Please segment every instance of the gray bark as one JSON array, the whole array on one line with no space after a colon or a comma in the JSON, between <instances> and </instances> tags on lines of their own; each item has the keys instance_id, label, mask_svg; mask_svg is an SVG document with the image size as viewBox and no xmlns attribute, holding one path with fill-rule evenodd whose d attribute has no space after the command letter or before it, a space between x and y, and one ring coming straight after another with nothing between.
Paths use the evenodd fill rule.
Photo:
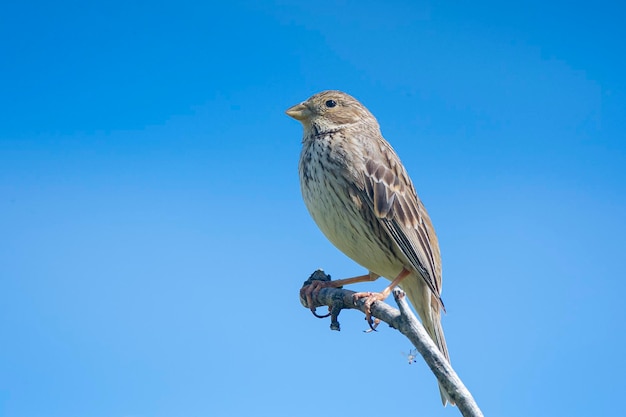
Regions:
<instances>
[{"instance_id":1,"label":"gray bark","mask_svg":"<svg viewBox=\"0 0 626 417\"><path fill-rule=\"evenodd\" d=\"M386 323L391 327L401 332L414 346L424 359L440 383L448 393L450 397L456 404L463 417L484 417L472 396L454 370L439 351L421 323L410 308L403 291L397 288L393 291L393 295L400 310L398 310L383 302L374 302L371 307L371 312L374 317ZM365 313L366 309L363 298L354 302L354 291L337 288L324 288L312 296L313 307L328 306L331 314L331 330L340 330L338 315L342 309L357 309ZM330 276L325 274L321 269L314 272L304 285L308 284L313 280L330 281ZM301 296L301 303L308 308L305 301Z\"/></svg>"}]
</instances>

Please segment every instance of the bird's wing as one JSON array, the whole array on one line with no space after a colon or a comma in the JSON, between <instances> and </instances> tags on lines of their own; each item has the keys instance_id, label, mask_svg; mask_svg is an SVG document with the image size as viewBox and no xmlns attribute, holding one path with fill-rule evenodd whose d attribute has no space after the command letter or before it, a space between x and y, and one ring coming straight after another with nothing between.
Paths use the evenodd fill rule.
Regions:
<instances>
[{"instance_id":1,"label":"bird's wing","mask_svg":"<svg viewBox=\"0 0 626 417\"><path fill-rule=\"evenodd\" d=\"M443 306L441 299L441 275L440 256L438 242L430 219L424 207L418 197L407 173L394 151L389 146L384 153L388 157L383 160L370 159L366 160L365 180L363 190L377 217L383 226L409 261L414 270L419 272L434 295Z\"/></svg>"}]
</instances>

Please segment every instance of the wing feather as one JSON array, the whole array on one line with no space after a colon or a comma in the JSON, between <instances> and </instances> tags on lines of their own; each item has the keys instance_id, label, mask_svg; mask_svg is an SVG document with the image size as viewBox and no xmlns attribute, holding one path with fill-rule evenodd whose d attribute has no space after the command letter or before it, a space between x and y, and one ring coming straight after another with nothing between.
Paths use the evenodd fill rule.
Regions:
<instances>
[{"instance_id":1,"label":"wing feather","mask_svg":"<svg viewBox=\"0 0 626 417\"><path fill-rule=\"evenodd\" d=\"M389 160L378 160L370 159L366 161L365 185L364 189L366 200L372 205L375 214L383 226L409 261L411 265L422 277L443 308L443 303L440 296L441 292L441 267L438 243L429 216L417 195L409 177L394 151L389 147L383 154L389 156Z\"/></svg>"}]
</instances>

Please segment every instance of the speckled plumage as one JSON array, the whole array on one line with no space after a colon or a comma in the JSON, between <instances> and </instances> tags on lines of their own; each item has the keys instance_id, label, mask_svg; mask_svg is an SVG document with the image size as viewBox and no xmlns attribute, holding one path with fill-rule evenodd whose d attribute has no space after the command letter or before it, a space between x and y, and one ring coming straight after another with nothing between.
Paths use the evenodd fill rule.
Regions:
<instances>
[{"instance_id":1,"label":"speckled plumage","mask_svg":"<svg viewBox=\"0 0 626 417\"><path fill-rule=\"evenodd\" d=\"M441 300L441 261L438 243L430 218L418 197L411 181L397 154L383 137L375 117L356 99L340 91L324 91L289 109L286 113L302 122L304 129L303 144L299 165L302 195L309 212L320 229L333 244L352 259L376 275L392 280L405 268L411 272L400 284L407 294L431 337L449 361L448 353L440 321L443 304ZM442 390L442 402L450 401Z\"/></svg>"}]
</instances>

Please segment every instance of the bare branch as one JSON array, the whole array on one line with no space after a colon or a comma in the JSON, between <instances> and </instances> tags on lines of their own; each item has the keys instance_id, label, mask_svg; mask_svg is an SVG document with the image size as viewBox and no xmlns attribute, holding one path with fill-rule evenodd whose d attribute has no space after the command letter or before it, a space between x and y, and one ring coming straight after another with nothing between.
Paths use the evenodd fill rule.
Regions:
<instances>
[{"instance_id":1,"label":"bare branch","mask_svg":"<svg viewBox=\"0 0 626 417\"><path fill-rule=\"evenodd\" d=\"M422 356L441 384L455 403L464 417L484 417L469 391L431 339L421 323L416 317L407 302L403 291L397 289L392 293L399 307L399 311L383 302L376 302L372 304L371 309L372 315L396 329L408 338ZM356 292L337 288L323 288L319 292L312 294L313 307L328 306L331 314L331 330L341 330L337 319L341 309L357 309L365 313L366 309L363 299L354 300L353 296ZM319 270L314 272L304 285L308 285L313 280L330 281L330 276ZM301 302L305 307L309 307L301 296Z\"/></svg>"}]
</instances>

